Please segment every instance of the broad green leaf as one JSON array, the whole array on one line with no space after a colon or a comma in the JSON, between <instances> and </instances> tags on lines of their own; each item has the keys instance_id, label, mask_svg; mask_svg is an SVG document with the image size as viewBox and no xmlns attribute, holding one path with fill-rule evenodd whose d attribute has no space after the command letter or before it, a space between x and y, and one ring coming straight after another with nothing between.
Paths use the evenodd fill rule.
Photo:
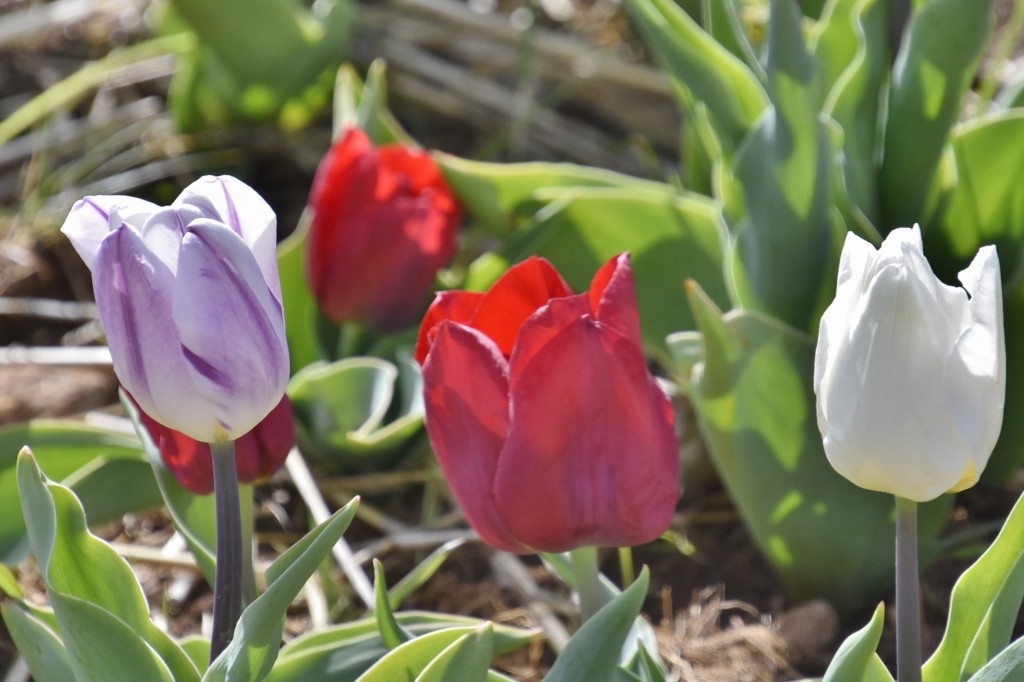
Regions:
<instances>
[{"instance_id":1,"label":"broad green leaf","mask_svg":"<svg viewBox=\"0 0 1024 682\"><path fill-rule=\"evenodd\" d=\"M889 73L887 3L876 0L839 0L830 5L828 21L819 41L817 58L824 64L827 95L824 111L842 128L842 175L843 187L838 198L841 207L848 201L855 207L846 212L857 211L875 230L878 223L878 187L877 155L881 140L879 125L880 98ZM834 63L821 55L821 51L843 42L838 38L847 36L847 27L852 44L835 56ZM859 215L846 217L848 222L859 221ZM841 71L833 75L827 71L841 66Z\"/></svg>"},{"instance_id":2,"label":"broad green leaf","mask_svg":"<svg viewBox=\"0 0 1024 682\"><path fill-rule=\"evenodd\" d=\"M414 636L402 628L395 617L393 609L389 599L384 574L383 565L377 558L373 560L374 573L374 592L375 596L374 615L377 625L377 629L386 647L391 650L414 638Z\"/></svg>"},{"instance_id":3,"label":"broad green leaf","mask_svg":"<svg viewBox=\"0 0 1024 682\"><path fill-rule=\"evenodd\" d=\"M431 661L416 678L416 682L449 682L456 679L467 682L483 681L488 678L488 670L493 654L493 636L491 623L484 623L472 632L465 635L450 645Z\"/></svg>"},{"instance_id":4,"label":"broad green leaf","mask_svg":"<svg viewBox=\"0 0 1024 682\"><path fill-rule=\"evenodd\" d=\"M846 639L840 647L825 673L823 682L892 682L893 678L882 663L876 652L884 625L884 604L880 603L876 608L869 623Z\"/></svg>"},{"instance_id":5,"label":"broad green leaf","mask_svg":"<svg viewBox=\"0 0 1024 682\"><path fill-rule=\"evenodd\" d=\"M46 480L27 447L19 457L17 468L19 491L31 545L58 622L71 664L79 680L153 679L198 680L198 673L185 653L149 619L148 606L141 588L130 567L111 547L88 531L81 505L70 489ZM111 659L109 651L117 651L119 655Z\"/></svg>"},{"instance_id":6,"label":"broad green leaf","mask_svg":"<svg viewBox=\"0 0 1024 682\"><path fill-rule=\"evenodd\" d=\"M627 0L626 4L643 37L678 85L685 89L693 100L703 103L708 109L712 123L723 139L728 149L734 149L768 104L767 97L756 75L741 61L701 28L690 16L671 0Z\"/></svg>"},{"instance_id":7,"label":"broad green leaf","mask_svg":"<svg viewBox=\"0 0 1024 682\"><path fill-rule=\"evenodd\" d=\"M602 608L581 626L568 643L545 678L545 682L589 682L608 678L609 674L618 667L619 654L642 606L649 582L649 573L646 566L631 586Z\"/></svg>"},{"instance_id":8,"label":"broad green leaf","mask_svg":"<svg viewBox=\"0 0 1024 682\"><path fill-rule=\"evenodd\" d=\"M317 304L309 288L306 270L306 245L309 228L309 213L304 213L295 231L278 245L278 267L281 284L285 322L289 350L291 373L295 373L322 358L316 340L315 322L317 311Z\"/></svg>"},{"instance_id":9,"label":"broad green leaf","mask_svg":"<svg viewBox=\"0 0 1024 682\"><path fill-rule=\"evenodd\" d=\"M883 234L897 227L914 225L925 216L927 199L952 127L961 113L963 98L973 79L984 47L993 29L993 0L933 0L923 5L912 17L895 61L888 99L880 180L880 194Z\"/></svg>"},{"instance_id":10,"label":"broad green leaf","mask_svg":"<svg viewBox=\"0 0 1024 682\"><path fill-rule=\"evenodd\" d=\"M335 71L342 61L353 23L353 5L346 0L335 0L319 3L315 14L295 0L222 0L212 3L196 0L172 0L174 13L165 18L163 29L167 33L183 25L199 38L195 48L180 55L180 67L172 83L169 104L180 126L189 131L213 124L277 121L286 128L295 129L306 126L320 110L330 104Z\"/></svg>"},{"instance_id":11,"label":"broad green leaf","mask_svg":"<svg viewBox=\"0 0 1024 682\"><path fill-rule=\"evenodd\" d=\"M746 65L758 78L761 83L766 83L767 77L748 36L746 28L740 15L740 3L736 0L701 0L701 12L703 24L707 33L730 52L744 61Z\"/></svg>"},{"instance_id":12,"label":"broad green leaf","mask_svg":"<svg viewBox=\"0 0 1024 682\"><path fill-rule=\"evenodd\" d=\"M650 654L644 645L640 643L637 648L637 653L630 667L635 670L638 678L643 682L666 682L667 677L663 665Z\"/></svg>"},{"instance_id":13,"label":"broad green leaf","mask_svg":"<svg viewBox=\"0 0 1024 682\"><path fill-rule=\"evenodd\" d=\"M1024 678L1024 639L1018 639L989 662L973 676L969 678L971 682L1011 682Z\"/></svg>"},{"instance_id":14,"label":"broad green leaf","mask_svg":"<svg viewBox=\"0 0 1024 682\"><path fill-rule=\"evenodd\" d=\"M303 453L331 469L386 467L402 452L402 448L422 430L423 413L418 366L410 360L402 361L406 384L399 408L392 408L401 371L393 364L375 357L352 357L331 363L319 362L307 366L294 376L288 386L288 393L296 419L296 436ZM388 417L393 409L400 412L388 423Z\"/></svg>"},{"instance_id":15,"label":"broad green leaf","mask_svg":"<svg viewBox=\"0 0 1024 682\"><path fill-rule=\"evenodd\" d=\"M394 682L398 680L413 680L445 649L463 637L474 632L476 628L454 627L428 633L407 642L387 653L358 678L358 682Z\"/></svg>"},{"instance_id":16,"label":"broad green leaf","mask_svg":"<svg viewBox=\"0 0 1024 682\"><path fill-rule=\"evenodd\" d=\"M629 252L636 281L643 335L648 351L664 357L664 337L674 331L693 328L693 320L684 303L682 284L687 277L702 281L716 301L728 301L722 270L723 257L720 242L724 228L716 205L706 198L662 186L658 191L630 189L575 189L564 192L540 216L529 241L522 243L509 260L519 260L532 253L548 258L576 291L587 291L596 270L618 253Z\"/></svg>"},{"instance_id":17,"label":"broad green leaf","mask_svg":"<svg viewBox=\"0 0 1024 682\"><path fill-rule=\"evenodd\" d=\"M498 233L504 233L514 229L525 218L534 214L544 204L535 195L539 190L574 187L657 188L660 184L607 170L565 163L534 162L511 164L489 163L469 160L442 153L435 153L434 158L466 211L483 226Z\"/></svg>"},{"instance_id":18,"label":"broad green leaf","mask_svg":"<svg viewBox=\"0 0 1024 682\"><path fill-rule=\"evenodd\" d=\"M987 481L1004 482L1021 466L1024 440L1024 382L1017 380L1009 380L1006 387L1003 424L998 440L983 475ZM1020 349L1024 348L1024 286L1019 284L1011 290L1004 284L1004 329L1006 350L1006 376L1011 377L1021 376L1024 371L1024 353Z\"/></svg>"},{"instance_id":19,"label":"broad green leaf","mask_svg":"<svg viewBox=\"0 0 1024 682\"><path fill-rule=\"evenodd\" d=\"M341 537L354 517L358 502L358 497L308 533L279 557L267 570L268 588L244 610L236 627L233 640L211 665L202 679L206 682L260 682L269 674L278 655L286 611L303 586Z\"/></svg>"},{"instance_id":20,"label":"broad green leaf","mask_svg":"<svg viewBox=\"0 0 1024 682\"><path fill-rule=\"evenodd\" d=\"M705 438L718 471L755 543L773 566L794 602L823 596L845 615L854 612L883 594L893 580L894 542L893 504L891 496L858 488L835 472L826 459L817 425L815 399L812 387L814 339L764 315L749 311L734 311L723 315L694 283L687 288L704 342L704 360L692 367L690 394ZM919 538L925 548L933 542L944 524L952 498L945 496L920 508ZM685 364L692 364L690 340L684 338Z\"/></svg>"},{"instance_id":21,"label":"broad green leaf","mask_svg":"<svg viewBox=\"0 0 1024 682\"><path fill-rule=\"evenodd\" d=\"M35 420L30 422L0 428L0 499L6 507L0 507L0 562L11 565L19 563L27 554L28 546L23 517L18 503L16 465L18 450L27 443L31 443L38 463L49 478L64 482L79 494L91 524L98 524L119 518L126 513L160 505L160 498L140 444L134 437L71 421Z\"/></svg>"},{"instance_id":22,"label":"broad green leaf","mask_svg":"<svg viewBox=\"0 0 1024 682\"><path fill-rule=\"evenodd\" d=\"M306 682L352 682L389 652L378 634L374 618L365 618L358 621L333 626L302 636L285 646L267 682L285 682L299 680ZM464 628L468 631L481 625L484 621L468 617L411 611L396 614L396 619L402 628L418 637L431 632L455 627ZM493 624L495 655L502 655L516 650L527 644L539 634L537 630L526 630Z\"/></svg>"},{"instance_id":23,"label":"broad green leaf","mask_svg":"<svg viewBox=\"0 0 1024 682\"><path fill-rule=\"evenodd\" d=\"M1008 644L1024 594L1024 547L1020 539L1024 534L1024 497L1016 503L995 540L978 560L961 575L953 588L946 630L938 647L923 667L924 682L958 682L978 670Z\"/></svg>"},{"instance_id":24,"label":"broad green leaf","mask_svg":"<svg viewBox=\"0 0 1024 682\"><path fill-rule=\"evenodd\" d=\"M75 678L65 648L58 634L45 623L36 617L17 602L8 600L0 608L5 625L20 655L24 658L28 668L36 682L66 682Z\"/></svg>"},{"instance_id":25,"label":"broad green leaf","mask_svg":"<svg viewBox=\"0 0 1024 682\"><path fill-rule=\"evenodd\" d=\"M734 216L738 223L734 274L737 302L743 307L764 311L799 329L816 327L822 293L831 269L833 222L831 197L833 153L830 135L819 114L824 98L819 70L804 46L801 24L802 17L792 0L773 0L767 66L771 104L734 157L733 173L742 186L744 202L743 214Z\"/></svg>"}]
</instances>

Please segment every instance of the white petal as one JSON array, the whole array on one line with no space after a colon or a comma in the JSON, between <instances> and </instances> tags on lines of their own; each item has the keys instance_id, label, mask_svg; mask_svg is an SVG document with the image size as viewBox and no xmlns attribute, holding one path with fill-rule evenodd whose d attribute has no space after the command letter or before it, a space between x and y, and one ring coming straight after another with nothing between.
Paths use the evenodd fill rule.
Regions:
<instances>
[{"instance_id":1,"label":"white petal","mask_svg":"<svg viewBox=\"0 0 1024 682\"><path fill-rule=\"evenodd\" d=\"M160 208L150 202L127 196L114 195L112 196L89 196L76 202L61 228L87 266L91 270L101 242L112 230L120 226L123 221L140 228L145 217ZM116 214L112 222L111 217L112 212Z\"/></svg>"}]
</instances>

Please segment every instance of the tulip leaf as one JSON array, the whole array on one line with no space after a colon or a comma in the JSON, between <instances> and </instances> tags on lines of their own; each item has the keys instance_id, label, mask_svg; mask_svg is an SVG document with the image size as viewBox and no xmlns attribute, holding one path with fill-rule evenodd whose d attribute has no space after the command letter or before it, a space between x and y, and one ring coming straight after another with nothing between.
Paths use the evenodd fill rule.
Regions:
<instances>
[{"instance_id":1,"label":"tulip leaf","mask_svg":"<svg viewBox=\"0 0 1024 682\"><path fill-rule=\"evenodd\" d=\"M767 97L755 73L745 64L700 27L684 10L671 0L627 0L626 4L641 34L673 78L677 86L686 91L681 98L684 108L689 109L692 102L697 101L706 106L712 124L728 149L734 149L767 105Z\"/></svg>"},{"instance_id":2,"label":"tulip leaf","mask_svg":"<svg viewBox=\"0 0 1024 682\"><path fill-rule=\"evenodd\" d=\"M702 22L707 33L730 52L744 61L761 83L766 82L767 77L751 42L741 16L738 4L735 0L701 0L701 12Z\"/></svg>"},{"instance_id":3,"label":"tulip leaf","mask_svg":"<svg viewBox=\"0 0 1024 682\"><path fill-rule=\"evenodd\" d=\"M1017 640L1001 652L974 675L969 678L970 682L1011 682L1024 678L1024 638Z\"/></svg>"},{"instance_id":4,"label":"tulip leaf","mask_svg":"<svg viewBox=\"0 0 1024 682\"><path fill-rule=\"evenodd\" d=\"M375 59L368 68L366 82L361 79L356 68L349 64L342 65L339 69L335 84L334 105L333 138L337 139L345 128L353 126L363 129L376 146L393 142L415 145L415 141L401 126L386 107L386 65L383 59Z\"/></svg>"},{"instance_id":5,"label":"tulip leaf","mask_svg":"<svg viewBox=\"0 0 1024 682\"><path fill-rule=\"evenodd\" d=\"M173 13L165 13L162 29L166 33L185 28L198 38L193 49L179 55L179 66L169 92L169 105L179 126L186 130L196 130L211 125L276 121L288 130L306 126L317 112L330 104L335 72L343 57L353 23L353 5L346 0L318 3L316 13L294 0L222 0L212 3L195 0L172 0Z\"/></svg>"},{"instance_id":6,"label":"tulip leaf","mask_svg":"<svg viewBox=\"0 0 1024 682\"><path fill-rule=\"evenodd\" d=\"M1024 597L1024 548L1019 540L1024 534L1024 496L1015 505L997 537L977 561L960 576L952 591L946 629L939 646L923 668L924 682L958 682L978 670L1004 648L1010 640L1017 615Z\"/></svg>"},{"instance_id":7,"label":"tulip leaf","mask_svg":"<svg viewBox=\"0 0 1024 682\"><path fill-rule=\"evenodd\" d=\"M897 227L908 227L920 221L926 214L928 196L951 130L961 113L963 99L975 75L985 45L993 29L993 0L932 0L917 9L911 19L895 61L887 103L884 144L880 174L880 196L883 234Z\"/></svg>"},{"instance_id":8,"label":"tulip leaf","mask_svg":"<svg viewBox=\"0 0 1024 682\"><path fill-rule=\"evenodd\" d=\"M360 620L333 626L303 635L284 647L267 682L288 682L301 679L305 682L352 682L389 652L378 634L374 618L365 618ZM419 638L428 633L455 627L469 633L485 621L468 617L411 611L395 614L397 622L405 630ZM492 623L495 655L502 655L517 650L536 637L537 631L519 629ZM503 679L491 673L490 679Z\"/></svg>"},{"instance_id":9,"label":"tulip leaf","mask_svg":"<svg viewBox=\"0 0 1024 682\"><path fill-rule=\"evenodd\" d=\"M560 193L542 191L537 195L553 201L539 216L537 225L509 258L513 262L534 253L550 260L575 291L587 290L596 271L613 256L629 251L636 284L643 336L648 350L657 355L665 356L664 340L667 334L682 329L692 329L695 323L683 303L682 284L685 277L692 277L704 283L716 301L728 301L722 270L723 257L719 239L724 229L717 207L710 201L698 195L678 192L662 184L657 190L576 188Z\"/></svg>"},{"instance_id":10,"label":"tulip leaf","mask_svg":"<svg viewBox=\"0 0 1024 682\"><path fill-rule=\"evenodd\" d=\"M823 296L830 290L825 281L833 251L832 179L833 151L830 133L819 115L824 98L820 70L806 50L801 26L802 16L792 0L773 0L768 45L768 74L771 105L759 119L733 158L732 173L742 186L743 204L727 210L741 212L729 218L736 221L737 244L733 271L738 305L764 311L799 329L811 329L824 307Z\"/></svg>"},{"instance_id":11,"label":"tulip leaf","mask_svg":"<svg viewBox=\"0 0 1024 682\"><path fill-rule=\"evenodd\" d=\"M879 658L876 652L884 625L884 604L880 603L876 608L872 617L868 624L848 637L840 647L824 675L823 682L893 682L893 678Z\"/></svg>"},{"instance_id":12,"label":"tulip leaf","mask_svg":"<svg viewBox=\"0 0 1024 682\"><path fill-rule=\"evenodd\" d=\"M160 498L139 441L134 437L71 421L36 420L0 428L0 498L7 505L0 514L0 562L11 565L19 563L26 555L28 548L25 526L17 496L16 455L24 443L32 443L37 462L50 479L63 481L79 495L91 524L98 524L119 518L125 513L159 505Z\"/></svg>"},{"instance_id":13,"label":"tulip leaf","mask_svg":"<svg viewBox=\"0 0 1024 682\"><path fill-rule=\"evenodd\" d=\"M308 533L279 557L267 570L268 588L244 609L236 627L233 640L210 666L203 678L203 682L260 682L269 674L278 655L286 611L295 597L344 533L355 514L358 503L358 497Z\"/></svg>"},{"instance_id":14,"label":"tulip leaf","mask_svg":"<svg viewBox=\"0 0 1024 682\"><path fill-rule=\"evenodd\" d=\"M24 659L35 682L66 682L75 678L65 647L58 634L48 625L16 601L6 601L0 608L4 623L19 653Z\"/></svg>"},{"instance_id":15,"label":"tulip leaf","mask_svg":"<svg viewBox=\"0 0 1024 682\"><path fill-rule=\"evenodd\" d=\"M493 636L491 623L484 623L473 631L464 635L447 647L430 662L416 678L415 682L445 682L456 679L467 682L483 681L487 679L489 665L493 655Z\"/></svg>"},{"instance_id":16,"label":"tulip leaf","mask_svg":"<svg viewBox=\"0 0 1024 682\"><path fill-rule=\"evenodd\" d=\"M81 504L69 488L46 480L27 447L19 456L17 467L18 487L31 545L58 622L71 665L78 680L198 680L199 674L188 657L168 636L151 622L144 594L130 567L111 547L88 531ZM119 656L111 657L110 651L117 651Z\"/></svg>"},{"instance_id":17,"label":"tulip leaf","mask_svg":"<svg viewBox=\"0 0 1024 682\"><path fill-rule=\"evenodd\" d=\"M619 664L619 656L643 603L649 583L649 573L646 566L634 582L583 624L570 640L545 678L545 682L588 682L592 680L607 679L611 671L616 670Z\"/></svg>"},{"instance_id":18,"label":"tulip leaf","mask_svg":"<svg viewBox=\"0 0 1024 682\"><path fill-rule=\"evenodd\" d=\"M580 187L635 188L659 188L660 184L607 170L565 163L534 162L511 164L491 163L469 160L442 153L435 153L433 157L440 167L447 181L467 212L484 227L500 234L508 233L530 217L546 203L536 197L537 191Z\"/></svg>"},{"instance_id":19,"label":"tulip leaf","mask_svg":"<svg viewBox=\"0 0 1024 682\"><path fill-rule=\"evenodd\" d=\"M694 283L687 288L704 342L704 360L692 366L689 391L714 463L755 543L774 567L791 598L798 601L822 596L845 615L863 607L864 600L879 597L893 580L894 545L879 540L894 537L892 496L860 489L836 473L826 459L817 425L815 399L812 387L814 339L773 319L752 311L734 311L723 315ZM935 540L945 521L951 499L947 495L920 507L919 539L925 548ZM685 365L692 365L691 339L684 337Z\"/></svg>"},{"instance_id":20,"label":"tulip leaf","mask_svg":"<svg viewBox=\"0 0 1024 682\"><path fill-rule=\"evenodd\" d=\"M296 418L296 436L302 452L333 470L385 467L394 462L406 444L422 430L423 408L419 368L409 357L399 358L400 367L376 357L353 357L331 363L319 362L309 365L294 376L289 384L288 393ZM396 397L396 384L401 393L399 407L393 407ZM384 423L394 408L399 413L392 421Z\"/></svg>"},{"instance_id":21,"label":"tulip leaf","mask_svg":"<svg viewBox=\"0 0 1024 682\"><path fill-rule=\"evenodd\" d=\"M388 594L384 574L383 565L378 559L374 559L374 592L375 596L374 613L378 631L386 647L391 650L414 638L411 634L404 630L397 621Z\"/></svg>"},{"instance_id":22,"label":"tulip leaf","mask_svg":"<svg viewBox=\"0 0 1024 682\"><path fill-rule=\"evenodd\" d=\"M413 680L445 649L465 636L474 632L476 628L464 627L453 627L447 629L431 632L411 640L392 650L380 659L358 678L358 682L391 682L395 680Z\"/></svg>"},{"instance_id":23,"label":"tulip leaf","mask_svg":"<svg viewBox=\"0 0 1024 682\"><path fill-rule=\"evenodd\" d=\"M463 540L452 540L440 546L417 564L412 570L407 572L388 592L388 601L392 608L397 608L411 594L419 587L429 580L447 559L453 551L463 544Z\"/></svg>"},{"instance_id":24,"label":"tulip leaf","mask_svg":"<svg viewBox=\"0 0 1024 682\"><path fill-rule=\"evenodd\" d=\"M304 213L296 230L278 245L278 267L282 293L286 333L289 350L291 374L323 358L316 341L315 322L317 318L318 306L310 290L306 273L306 253L309 224L308 213Z\"/></svg>"}]
</instances>

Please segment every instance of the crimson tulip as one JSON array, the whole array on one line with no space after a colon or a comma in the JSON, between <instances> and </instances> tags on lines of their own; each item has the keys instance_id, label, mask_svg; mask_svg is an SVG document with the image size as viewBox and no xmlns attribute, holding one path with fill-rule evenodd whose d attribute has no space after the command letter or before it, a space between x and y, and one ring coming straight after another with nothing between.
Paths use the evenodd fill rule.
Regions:
<instances>
[{"instance_id":1,"label":"crimson tulip","mask_svg":"<svg viewBox=\"0 0 1024 682\"><path fill-rule=\"evenodd\" d=\"M535 257L510 268L487 293L439 292L421 327L416 354L423 367L427 432L440 464L469 522L489 545L512 552L559 552L586 546L628 546L655 540L670 525L679 493L679 457L671 403L648 370L642 348L634 280L627 255L617 256L599 270L588 293L575 295L549 261Z\"/></svg>"},{"instance_id":2,"label":"crimson tulip","mask_svg":"<svg viewBox=\"0 0 1024 682\"><path fill-rule=\"evenodd\" d=\"M286 395L256 427L235 441L235 460L239 481L247 483L266 478L282 467L295 441L294 425L290 401ZM139 418L160 452L162 460L183 487L196 494L205 495L214 491L212 452L209 444L199 441L155 421L140 409Z\"/></svg>"},{"instance_id":3,"label":"crimson tulip","mask_svg":"<svg viewBox=\"0 0 1024 682\"><path fill-rule=\"evenodd\" d=\"M456 247L456 236L462 218L461 209L435 163L427 153L402 144L387 144L375 149L363 130L351 128L341 136L323 159L314 180L309 201L313 216L308 242L307 264L312 291L325 315L335 322L361 322L379 331L395 331L417 320L439 269L451 259Z\"/></svg>"}]
</instances>

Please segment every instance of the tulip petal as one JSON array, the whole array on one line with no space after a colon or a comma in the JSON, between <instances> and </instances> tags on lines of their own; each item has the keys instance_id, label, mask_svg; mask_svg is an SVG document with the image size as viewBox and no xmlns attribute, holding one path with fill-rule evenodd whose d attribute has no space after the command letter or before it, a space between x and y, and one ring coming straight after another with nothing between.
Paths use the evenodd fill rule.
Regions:
<instances>
[{"instance_id":1,"label":"tulip petal","mask_svg":"<svg viewBox=\"0 0 1024 682\"><path fill-rule=\"evenodd\" d=\"M584 545L623 546L655 540L670 524L679 493L679 461L670 402L647 371L643 355L633 341L591 319L579 318L552 335L553 324L543 318L561 316L560 307L576 305L569 301L552 301L548 309L531 318L524 326L518 344L529 346L535 333L545 340L542 349L516 353L510 366L510 412L512 419L495 478L496 504L506 525L518 539L539 551L561 551Z\"/></svg>"},{"instance_id":2,"label":"tulip petal","mask_svg":"<svg viewBox=\"0 0 1024 682\"><path fill-rule=\"evenodd\" d=\"M236 438L255 427L283 395L288 377L288 363L282 309L268 287L252 254L239 236L219 223L203 219L192 222L182 242L177 285L174 293L173 313L190 373L197 389L215 407L217 420L229 437ZM267 396L273 396L273 403L267 404Z\"/></svg>"},{"instance_id":3,"label":"tulip petal","mask_svg":"<svg viewBox=\"0 0 1024 682\"><path fill-rule=\"evenodd\" d=\"M591 305L597 319L619 331L623 335L635 341L638 345L642 344L641 329L635 282L628 254L621 254L606 262L595 276L589 292Z\"/></svg>"},{"instance_id":4,"label":"tulip petal","mask_svg":"<svg viewBox=\"0 0 1024 682\"><path fill-rule=\"evenodd\" d=\"M422 365L436 336L438 324L445 320L466 324L470 322L485 294L478 292L454 291L443 291L437 293L434 301L428 309L422 321L419 332L415 349L415 359Z\"/></svg>"},{"instance_id":5,"label":"tulip petal","mask_svg":"<svg viewBox=\"0 0 1024 682\"><path fill-rule=\"evenodd\" d=\"M185 188L172 205L177 209L189 206L199 209L203 217L220 222L239 236L248 245L254 256L266 283L278 301L282 302L277 264L276 241L276 215L263 198L254 190L244 183L231 176L204 176Z\"/></svg>"},{"instance_id":6,"label":"tulip petal","mask_svg":"<svg viewBox=\"0 0 1024 682\"><path fill-rule=\"evenodd\" d=\"M176 327L172 321L172 296L174 277L158 258L148 251L138 234L130 227L122 227L109 234L99 246L93 268L93 284L115 370L121 382L146 413L161 423L171 425L198 438L213 433L215 422L206 402L198 393L191 380Z\"/></svg>"},{"instance_id":7,"label":"tulip petal","mask_svg":"<svg viewBox=\"0 0 1024 682\"><path fill-rule=\"evenodd\" d=\"M102 240L123 221L138 227L147 215L160 208L149 202L129 196L113 195L115 196L88 196L76 202L60 230L69 238L85 265L91 270ZM114 210L120 219L114 225L111 221L111 214Z\"/></svg>"},{"instance_id":8,"label":"tulip petal","mask_svg":"<svg viewBox=\"0 0 1024 682\"><path fill-rule=\"evenodd\" d=\"M485 295L480 304L472 323L472 327L482 332L495 342L506 358L511 354L523 322L551 299L573 295L572 290L548 260L537 257L532 257L507 270Z\"/></svg>"},{"instance_id":9,"label":"tulip petal","mask_svg":"<svg viewBox=\"0 0 1024 682\"><path fill-rule=\"evenodd\" d=\"M500 549L522 553L532 551L509 532L495 507L494 486L495 472L508 429L507 365L505 359L492 341L476 330L452 322L442 322L423 369L425 392L426 427L435 453L456 498L470 523L487 543Z\"/></svg>"}]
</instances>

